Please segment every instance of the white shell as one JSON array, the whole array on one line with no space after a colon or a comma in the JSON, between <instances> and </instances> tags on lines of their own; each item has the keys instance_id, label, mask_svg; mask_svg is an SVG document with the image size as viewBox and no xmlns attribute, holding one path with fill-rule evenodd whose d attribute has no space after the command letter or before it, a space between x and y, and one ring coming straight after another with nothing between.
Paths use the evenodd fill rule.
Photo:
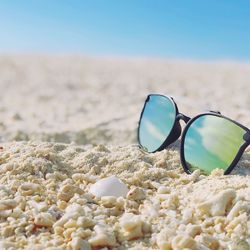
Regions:
<instances>
[{"instance_id":1,"label":"white shell","mask_svg":"<svg viewBox=\"0 0 250 250\"><path fill-rule=\"evenodd\" d=\"M97 197L108 196L113 196L118 197L123 196L124 198L128 192L129 191L126 185L121 180L114 176L109 176L111 177L104 178L98 181L90 187L90 193L91 193Z\"/></svg>"}]
</instances>

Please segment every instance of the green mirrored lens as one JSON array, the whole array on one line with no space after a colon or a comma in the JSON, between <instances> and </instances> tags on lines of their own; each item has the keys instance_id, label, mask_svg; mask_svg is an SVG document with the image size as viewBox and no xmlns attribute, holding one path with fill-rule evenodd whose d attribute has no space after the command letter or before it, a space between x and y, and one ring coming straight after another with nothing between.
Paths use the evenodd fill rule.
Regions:
<instances>
[{"instance_id":1,"label":"green mirrored lens","mask_svg":"<svg viewBox=\"0 0 250 250\"><path fill-rule=\"evenodd\" d=\"M170 133L172 129L175 122L176 113L176 109L174 103L168 98L164 96L156 95L151 95L145 105L142 117L141 118L139 129L139 142L148 152L152 152L158 149L163 143L166 139Z\"/></svg>"},{"instance_id":2,"label":"green mirrored lens","mask_svg":"<svg viewBox=\"0 0 250 250\"><path fill-rule=\"evenodd\" d=\"M212 115L203 115L195 120L188 129L184 141L184 158L188 167L192 171L196 169L200 169L203 173L208 174L214 169L218 168L226 170L230 166L234 159L239 149L244 143L243 135L245 134L245 130L240 127L231 121L224 118Z\"/></svg>"}]
</instances>

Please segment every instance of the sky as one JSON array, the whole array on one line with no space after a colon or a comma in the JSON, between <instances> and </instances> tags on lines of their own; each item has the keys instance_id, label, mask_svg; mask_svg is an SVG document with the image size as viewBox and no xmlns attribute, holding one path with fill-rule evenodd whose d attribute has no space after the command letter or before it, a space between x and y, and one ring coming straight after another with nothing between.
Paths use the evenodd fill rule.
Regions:
<instances>
[{"instance_id":1,"label":"sky","mask_svg":"<svg viewBox=\"0 0 250 250\"><path fill-rule=\"evenodd\" d=\"M244 0L162 0L30 0L0 0L0 53L62 53L109 56L163 57L179 59L230 59L250 61L250 0Z\"/></svg>"}]
</instances>

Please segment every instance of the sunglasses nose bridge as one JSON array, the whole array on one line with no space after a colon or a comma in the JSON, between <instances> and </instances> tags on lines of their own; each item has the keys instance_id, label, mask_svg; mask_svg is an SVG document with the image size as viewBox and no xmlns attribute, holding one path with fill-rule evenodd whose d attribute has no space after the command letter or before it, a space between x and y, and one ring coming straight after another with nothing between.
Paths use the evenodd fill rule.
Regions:
<instances>
[{"instance_id":1,"label":"sunglasses nose bridge","mask_svg":"<svg viewBox=\"0 0 250 250\"><path fill-rule=\"evenodd\" d=\"M179 120L177 121L182 120L186 123L188 123L188 122L191 118L181 113L180 113L176 116L176 120Z\"/></svg>"}]
</instances>

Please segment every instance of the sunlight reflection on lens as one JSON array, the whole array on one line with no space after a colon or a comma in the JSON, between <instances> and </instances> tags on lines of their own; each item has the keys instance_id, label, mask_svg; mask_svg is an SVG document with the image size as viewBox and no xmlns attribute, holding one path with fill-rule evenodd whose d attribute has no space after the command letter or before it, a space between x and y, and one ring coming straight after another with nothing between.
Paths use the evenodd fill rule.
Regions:
<instances>
[{"instance_id":1,"label":"sunlight reflection on lens","mask_svg":"<svg viewBox=\"0 0 250 250\"><path fill-rule=\"evenodd\" d=\"M139 136L140 144L150 152L157 150L163 143L168 136L172 129L175 121L176 114L176 110L174 105L172 101L166 97L158 95L152 95L149 100L146 104L140 124L139 131Z\"/></svg>"},{"instance_id":2,"label":"sunlight reflection on lens","mask_svg":"<svg viewBox=\"0 0 250 250\"><path fill-rule=\"evenodd\" d=\"M245 130L240 127L234 123L226 119L217 116L209 115L203 115L194 121L189 128L186 134L184 144L184 157L186 162L192 171L198 168L206 173L210 173L213 169L218 168L226 170L230 165L234 159L239 149L244 142L243 137Z\"/></svg>"}]
</instances>

